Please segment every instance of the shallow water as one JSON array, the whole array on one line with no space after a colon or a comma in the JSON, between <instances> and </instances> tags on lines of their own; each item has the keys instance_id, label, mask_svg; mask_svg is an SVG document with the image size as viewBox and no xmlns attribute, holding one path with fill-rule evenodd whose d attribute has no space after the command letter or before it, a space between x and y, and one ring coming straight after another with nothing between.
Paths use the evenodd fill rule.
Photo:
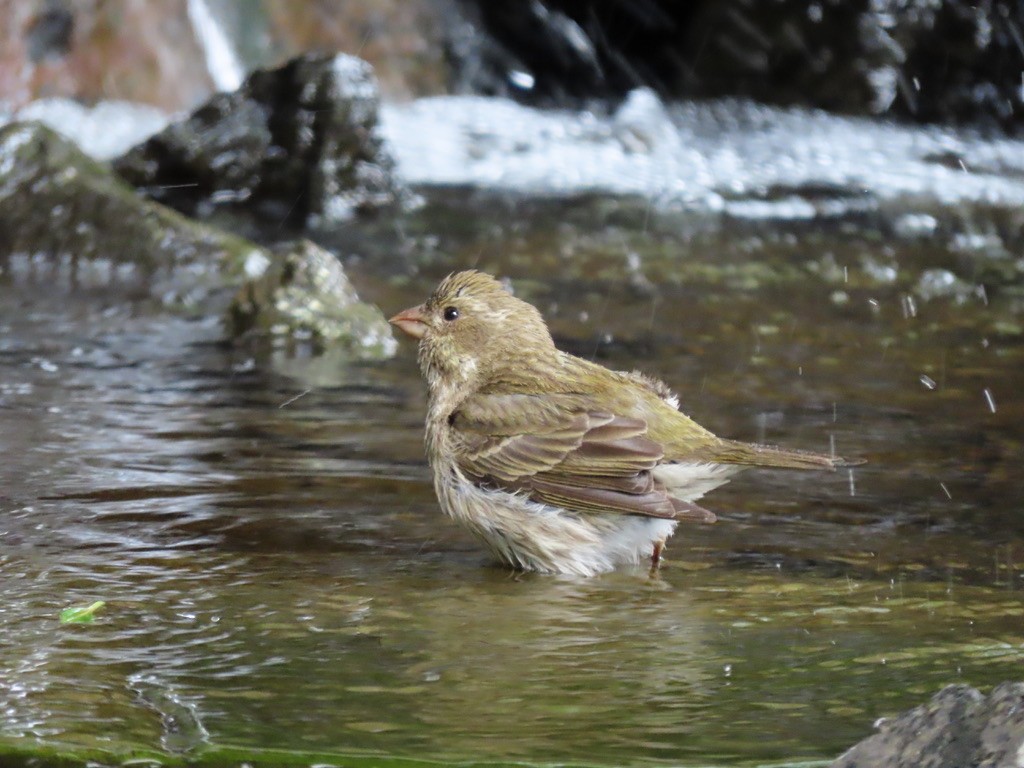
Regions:
<instances>
[{"instance_id":1,"label":"shallow water","mask_svg":"<svg viewBox=\"0 0 1024 768\"><path fill-rule=\"evenodd\" d=\"M673 384L691 416L723 435L868 458L867 466L833 474L749 473L704 500L721 517L716 526L681 528L657 579L638 568L590 580L514 575L490 564L478 546L440 517L421 448L424 395L409 343L389 364L350 366L305 352L226 346L218 321L168 314L132 285L77 285L21 263L6 263L0 282L0 743L125 749L134 744L172 753L201 754L205 745L458 759L698 765L829 758L870 732L873 719L915 705L949 682L986 686L1019 676L1024 654L1024 515L1018 475L1024 429L1024 313L1017 259L982 235L894 236L883 221L757 223L660 213L626 200L525 201L450 191L396 222L367 223L323 237L344 256L361 295L391 312L423 299L440 275L471 264L511 277L517 293L543 309L561 346L616 367L645 369ZM921 274L939 266L965 278L959 298L926 298ZM93 624L60 626L61 608L106 600Z\"/></svg>"}]
</instances>

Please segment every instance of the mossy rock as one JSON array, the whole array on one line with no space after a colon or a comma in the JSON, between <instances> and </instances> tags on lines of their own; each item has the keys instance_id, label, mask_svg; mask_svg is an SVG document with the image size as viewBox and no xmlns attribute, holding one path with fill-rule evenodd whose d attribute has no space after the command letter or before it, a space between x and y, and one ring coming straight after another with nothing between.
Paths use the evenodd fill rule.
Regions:
<instances>
[{"instance_id":1,"label":"mossy rock","mask_svg":"<svg viewBox=\"0 0 1024 768\"><path fill-rule=\"evenodd\" d=\"M106 259L116 263L129 263L151 271L185 263L239 264L257 247L241 238L191 220L170 209L144 199L103 164L85 155L75 144L39 123L15 123L0 128L0 230L7 234L0 241L0 255L24 254L79 259Z\"/></svg>"},{"instance_id":2,"label":"mossy rock","mask_svg":"<svg viewBox=\"0 0 1024 768\"><path fill-rule=\"evenodd\" d=\"M228 322L234 336L255 332L279 338L290 337L308 338L321 344L344 345L364 358L387 358L394 354L397 343L385 318L379 308L361 301L335 255L307 240L275 247L262 265L249 264L252 271L262 271L244 284L235 296L228 313Z\"/></svg>"}]
</instances>

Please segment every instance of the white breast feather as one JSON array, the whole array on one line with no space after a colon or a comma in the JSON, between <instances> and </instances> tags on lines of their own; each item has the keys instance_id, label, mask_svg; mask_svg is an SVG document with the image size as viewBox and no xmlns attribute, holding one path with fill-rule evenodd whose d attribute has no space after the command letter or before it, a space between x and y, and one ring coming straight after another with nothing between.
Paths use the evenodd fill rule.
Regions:
<instances>
[{"instance_id":1,"label":"white breast feather","mask_svg":"<svg viewBox=\"0 0 1024 768\"><path fill-rule=\"evenodd\" d=\"M640 563L650 558L655 542L664 542L675 531L676 521L615 513L578 515L555 506L535 502L520 494L479 488L454 473L443 473L434 479L443 511L479 537L498 558L516 567L535 571L589 576L613 570L618 565Z\"/></svg>"}]
</instances>

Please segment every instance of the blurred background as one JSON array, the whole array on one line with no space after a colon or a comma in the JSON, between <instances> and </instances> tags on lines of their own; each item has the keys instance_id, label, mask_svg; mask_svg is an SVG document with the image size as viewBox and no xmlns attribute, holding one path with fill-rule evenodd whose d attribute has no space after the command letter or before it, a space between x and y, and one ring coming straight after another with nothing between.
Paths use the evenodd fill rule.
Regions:
<instances>
[{"instance_id":1,"label":"blurred background","mask_svg":"<svg viewBox=\"0 0 1024 768\"><path fill-rule=\"evenodd\" d=\"M105 98L138 101L172 112L195 107L215 90L236 88L247 70L312 50L341 50L361 56L373 65L387 100L455 92L508 96L529 105L562 106L622 97L632 89L648 86L664 99L746 96L768 104L808 106L852 115L883 115L923 122L969 122L1013 128L1021 125L1024 54L1021 5L1012 1L858 0L843 1L733 0L677 3L666 0L531 0L527 2L483 2L472 0L353 0L296 4L277 0L170 0L156 4L126 0L67 2L60 0L3 0L0 96L14 107L43 96L68 96L89 104Z\"/></svg>"}]
</instances>

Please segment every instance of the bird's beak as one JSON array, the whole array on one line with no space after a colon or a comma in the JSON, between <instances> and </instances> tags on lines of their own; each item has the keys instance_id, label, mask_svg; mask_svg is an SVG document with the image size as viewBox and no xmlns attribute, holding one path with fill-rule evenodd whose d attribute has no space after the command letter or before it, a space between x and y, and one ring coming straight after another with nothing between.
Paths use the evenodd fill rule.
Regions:
<instances>
[{"instance_id":1,"label":"bird's beak","mask_svg":"<svg viewBox=\"0 0 1024 768\"><path fill-rule=\"evenodd\" d=\"M425 308L424 304L404 310L391 318L388 322L397 327L408 335L416 339L422 339L427 330Z\"/></svg>"}]
</instances>

